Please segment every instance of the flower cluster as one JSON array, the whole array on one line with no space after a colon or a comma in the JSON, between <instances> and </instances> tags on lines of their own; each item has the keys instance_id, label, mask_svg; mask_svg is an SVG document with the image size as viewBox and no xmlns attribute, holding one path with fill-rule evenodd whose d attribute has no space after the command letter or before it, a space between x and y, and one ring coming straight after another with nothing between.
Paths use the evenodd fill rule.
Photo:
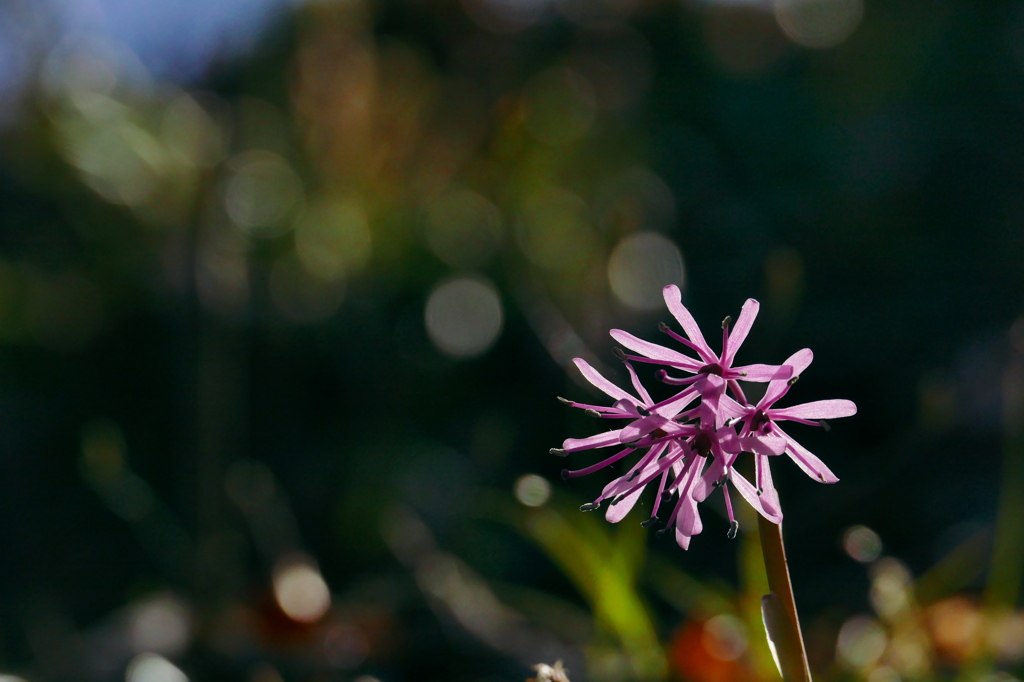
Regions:
<instances>
[{"instance_id":1,"label":"flower cluster","mask_svg":"<svg viewBox=\"0 0 1024 682\"><path fill-rule=\"evenodd\" d=\"M689 311L682 305L680 290L672 284L663 290L667 307L683 329L684 337L662 323L661 330L697 357L640 339L622 330L611 330L611 336L627 350L616 349L631 379L634 394L615 385L580 357L573 360L585 378L615 401L611 406L590 405L560 398L565 404L585 410L592 417L626 422L623 427L580 439L569 439L551 453L561 455L599 448L619 448L615 453L588 467L561 472L564 479L584 476L612 465L636 453L643 453L627 472L611 481L593 502L583 505L582 511L596 510L607 500L606 520L616 523L627 515L649 484L656 482L657 492L646 527L664 519L664 532L674 529L676 541L684 550L703 527L697 506L718 488L722 492L730 524L729 537L735 537L738 528L730 494L731 487L758 512L776 524L783 518L767 458L786 454L811 477L830 484L838 480L823 462L783 431L778 424L784 421L826 426L825 419L854 415L857 407L850 400L824 400L783 408L775 407L813 360L810 349L799 350L781 365L735 365L736 354L750 330L759 309L757 301L748 298L734 326L730 318L725 318L720 355L711 349ZM662 383L681 388L673 397L655 402L638 378L632 362L662 365L655 375ZM768 383L764 396L754 404L748 403L739 382ZM738 472L734 466L742 452L753 455L753 483Z\"/></svg>"}]
</instances>

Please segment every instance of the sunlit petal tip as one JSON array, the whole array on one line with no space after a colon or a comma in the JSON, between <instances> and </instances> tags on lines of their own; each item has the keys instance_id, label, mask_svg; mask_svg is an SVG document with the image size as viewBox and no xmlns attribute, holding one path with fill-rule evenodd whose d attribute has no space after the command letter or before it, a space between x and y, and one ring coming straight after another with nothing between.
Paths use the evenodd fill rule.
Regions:
<instances>
[{"instance_id":1,"label":"sunlit petal tip","mask_svg":"<svg viewBox=\"0 0 1024 682\"><path fill-rule=\"evenodd\" d=\"M622 399L630 399L635 403L639 401L624 390L620 388L606 378L586 361L582 358L574 358L573 362L587 381L610 397L617 400Z\"/></svg>"},{"instance_id":2,"label":"sunlit petal tip","mask_svg":"<svg viewBox=\"0 0 1024 682\"><path fill-rule=\"evenodd\" d=\"M807 347L798 351L788 358L783 364L792 366L794 369L794 375L800 375L813 361L813 351Z\"/></svg>"},{"instance_id":3,"label":"sunlit petal tip","mask_svg":"<svg viewBox=\"0 0 1024 682\"><path fill-rule=\"evenodd\" d=\"M856 414L857 408L853 401L842 399L832 399L811 402L784 408L772 409L770 413L773 419L794 419L817 420L842 418Z\"/></svg>"}]
</instances>

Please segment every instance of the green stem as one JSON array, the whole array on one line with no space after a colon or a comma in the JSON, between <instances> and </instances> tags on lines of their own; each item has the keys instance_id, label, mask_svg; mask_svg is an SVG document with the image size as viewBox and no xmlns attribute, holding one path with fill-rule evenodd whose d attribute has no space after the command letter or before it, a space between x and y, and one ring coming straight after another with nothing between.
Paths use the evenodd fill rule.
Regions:
<instances>
[{"instance_id":1,"label":"green stem","mask_svg":"<svg viewBox=\"0 0 1024 682\"><path fill-rule=\"evenodd\" d=\"M759 515L758 519L762 550L769 587L772 593L764 598L763 605L767 634L775 649L781 673L785 682L812 682L805 648L799 624L782 536L781 524L775 524Z\"/></svg>"}]
</instances>

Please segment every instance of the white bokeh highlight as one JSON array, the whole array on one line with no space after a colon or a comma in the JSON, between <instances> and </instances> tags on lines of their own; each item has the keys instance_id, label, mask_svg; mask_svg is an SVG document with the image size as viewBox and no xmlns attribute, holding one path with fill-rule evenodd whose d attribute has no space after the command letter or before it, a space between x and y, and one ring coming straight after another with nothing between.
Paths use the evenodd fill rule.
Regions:
<instances>
[{"instance_id":1,"label":"white bokeh highlight","mask_svg":"<svg viewBox=\"0 0 1024 682\"><path fill-rule=\"evenodd\" d=\"M425 325L430 339L443 354L456 358L469 358L483 355L497 339L503 327L503 311L499 295L495 287L485 279L476 275L457 277L438 284L429 294L425 311Z\"/></svg>"},{"instance_id":2,"label":"white bokeh highlight","mask_svg":"<svg viewBox=\"0 0 1024 682\"><path fill-rule=\"evenodd\" d=\"M681 252L672 241L660 233L644 231L625 236L615 247L608 261L608 280L612 291L616 298L625 305L635 310L644 311L659 309L663 304L662 290L665 285L674 284L684 288L685 270Z\"/></svg>"}]
</instances>

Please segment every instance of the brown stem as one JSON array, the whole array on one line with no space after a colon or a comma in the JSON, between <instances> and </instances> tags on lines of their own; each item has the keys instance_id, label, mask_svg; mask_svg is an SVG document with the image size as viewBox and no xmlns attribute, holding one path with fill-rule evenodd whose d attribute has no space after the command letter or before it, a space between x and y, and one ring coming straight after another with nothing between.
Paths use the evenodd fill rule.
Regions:
<instances>
[{"instance_id":1,"label":"brown stem","mask_svg":"<svg viewBox=\"0 0 1024 682\"><path fill-rule=\"evenodd\" d=\"M797 614L782 536L781 524L775 524L758 514L759 532L769 587L772 593L766 597L763 603L768 638L774 643L784 682L811 682L811 677Z\"/></svg>"}]
</instances>

